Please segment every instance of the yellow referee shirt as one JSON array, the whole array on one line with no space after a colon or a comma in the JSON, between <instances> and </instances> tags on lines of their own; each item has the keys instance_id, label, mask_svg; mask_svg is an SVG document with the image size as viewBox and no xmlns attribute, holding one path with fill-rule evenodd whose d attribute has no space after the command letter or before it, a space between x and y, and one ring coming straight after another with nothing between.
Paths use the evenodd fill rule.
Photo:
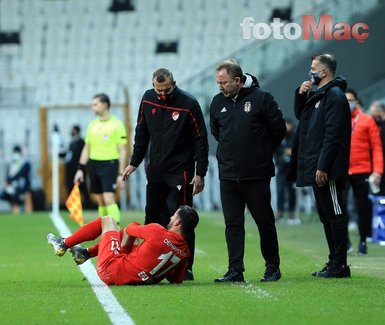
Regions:
<instances>
[{"instance_id":1,"label":"yellow referee shirt","mask_svg":"<svg viewBox=\"0 0 385 325\"><path fill-rule=\"evenodd\" d=\"M127 144L126 131L122 122L114 116L110 115L109 119L105 121L102 121L98 119L93 120L88 126L85 141L89 146L89 158L92 160L104 161L109 160L114 160L119 159L119 155L118 144Z\"/></svg>"}]
</instances>

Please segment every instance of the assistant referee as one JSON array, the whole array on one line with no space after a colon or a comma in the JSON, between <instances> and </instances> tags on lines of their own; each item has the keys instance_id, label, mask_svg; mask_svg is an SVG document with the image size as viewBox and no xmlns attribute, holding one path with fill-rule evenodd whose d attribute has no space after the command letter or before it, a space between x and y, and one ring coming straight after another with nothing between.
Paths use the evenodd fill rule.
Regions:
<instances>
[{"instance_id":1,"label":"assistant referee","mask_svg":"<svg viewBox=\"0 0 385 325\"><path fill-rule=\"evenodd\" d=\"M97 117L88 126L84 145L79 162L79 168L76 173L74 178L74 182L78 181L83 182L86 169L88 169L90 175L91 187L90 191L97 203L99 216L111 215L119 225L120 219L120 211L116 201L115 194L116 186L123 186L121 174L126 164L127 154L126 147L127 141L125 128L122 122L110 113L110 98L105 94L98 94L93 97L92 104L92 109Z\"/></svg>"}]
</instances>

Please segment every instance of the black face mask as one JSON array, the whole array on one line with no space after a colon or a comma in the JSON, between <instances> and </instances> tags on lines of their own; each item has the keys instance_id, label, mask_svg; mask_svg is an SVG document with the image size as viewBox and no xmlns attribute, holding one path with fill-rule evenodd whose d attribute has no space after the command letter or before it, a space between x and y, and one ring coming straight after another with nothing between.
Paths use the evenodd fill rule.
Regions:
<instances>
[{"instance_id":1,"label":"black face mask","mask_svg":"<svg viewBox=\"0 0 385 325\"><path fill-rule=\"evenodd\" d=\"M309 71L309 74L308 72L309 79L312 83L314 85L318 86L323 78L323 77L320 76L320 74L322 70L318 72L315 72Z\"/></svg>"},{"instance_id":2,"label":"black face mask","mask_svg":"<svg viewBox=\"0 0 385 325\"><path fill-rule=\"evenodd\" d=\"M374 119L377 125L381 125L382 120L380 116L373 116Z\"/></svg>"}]
</instances>

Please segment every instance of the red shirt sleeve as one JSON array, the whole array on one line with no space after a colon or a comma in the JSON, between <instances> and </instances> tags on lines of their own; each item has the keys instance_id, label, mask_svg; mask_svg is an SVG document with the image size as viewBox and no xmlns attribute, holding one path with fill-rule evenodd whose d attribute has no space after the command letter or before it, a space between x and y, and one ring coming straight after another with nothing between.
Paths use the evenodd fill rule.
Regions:
<instances>
[{"instance_id":1,"label":"red shirt sleeve","mask_svg":"<svg viewBox=\"0 0 385 325\"><path fill-rule=\"evenodd\" d=\"M158 224L141 225L139 222L134 222L130 224L129 224L125 229L126 234L137 238L147 239L151 237L154 232L160 227L163 229L163 227Z\"/></svg>"}]
</instances>

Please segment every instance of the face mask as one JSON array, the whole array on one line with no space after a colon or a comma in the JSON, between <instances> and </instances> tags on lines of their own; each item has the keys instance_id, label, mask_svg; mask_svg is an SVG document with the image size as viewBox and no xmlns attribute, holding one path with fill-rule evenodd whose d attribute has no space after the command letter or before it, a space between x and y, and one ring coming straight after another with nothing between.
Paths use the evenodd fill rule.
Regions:
<instances>
[{"instance_id":1,"label":"face mask","mask_svg":"<svg viewBox=\"0 0 385 325\"><path fill-rule=\"evenodd\" d=\"M166 94L157 94L157 97L164 102L166 102L172 98L173 91L175 90L175 87L173 88Z\"/></svg>"},{"instance_id":2,"label":"face mask","mask_svg":"<svg viewBox=\"0 0 385 325\"><path fill-rule=\"evenodd\" d=\"M12 153L11 160L14 162L19 161L21 159L21 155L18 153Z\"/></svg>"},{"instance_id":3,"label":"face mask","mask_svg":"<svg viewBox=\"0 0 385 325\"><path fill-rule=\"evenodd\" d=\"M350 110L351 112L355 109L356 105L356 101L348 101Z\"/></svg>"},{"instance_id":4,"label":"face mask","mask_svg":"<svg viewBox=\"0 0 385 325\"><path fill-rule=\"evenodd\" d=\"M166 102L169 96L167 94L165 95L158 95L158 98L163 101Z\"/></svg>"},{"instance_id":5,"label":"face mask","mask_svg":"<svg viewBox=\"0 0 385 325\"><path fill-rule=\"evenodd\" d=\"M323 78L323 77L320 76L321 71L319 72L315 72L309 71L308 76L309 76L309 80L313 83L311 84L318 86Z\"/></svg>"},{"instance_id":6,"label":"face mask","mask_svg":"<svg viewBox=\"0 0 385 325\"><path fill-rule=\"evenodd\" d=\"M380 125L382 121L381 117L379 116L373 116L373 117L375 120L378 126L379 125Z\"/></svg>"}]
</instances>

